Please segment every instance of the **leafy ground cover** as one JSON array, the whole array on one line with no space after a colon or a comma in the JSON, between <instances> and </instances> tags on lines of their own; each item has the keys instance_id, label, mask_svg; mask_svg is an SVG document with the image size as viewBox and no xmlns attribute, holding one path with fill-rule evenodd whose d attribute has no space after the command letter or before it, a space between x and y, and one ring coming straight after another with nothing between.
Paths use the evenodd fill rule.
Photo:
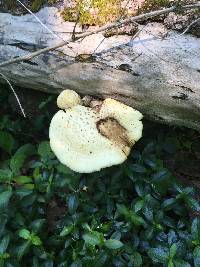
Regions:
<instances>
[{"instance_id":1,"label":"leafy ground cover","mask_svg":"<svg viewBox=\"0 0 200 267\"><path fill-rule=\"evenodd\" d=\"M65 267L113 266L120 267L147 267L158 266L179 267L200 266L200 229L198 193L198 186L200 150L198 146L199 135L191 130L172 128L145 122L144 136L134 148L130 157L124 164L106 169L92 174L78 174L71 171L57 161L49 146L48 137L48 126L52 115L47 106L48 101L40 103L38 109L42 110L43 115L31 120L24 119L11 110L8 100L7 89L0 88L0 109L1 113L0 122L0 266L13 267L21 266L46 267L52 266ZM50 105L55 105L55 97L51 97L52 101ZM189 185L196 183L197 189Z\"/></svg>"}]
</instances>

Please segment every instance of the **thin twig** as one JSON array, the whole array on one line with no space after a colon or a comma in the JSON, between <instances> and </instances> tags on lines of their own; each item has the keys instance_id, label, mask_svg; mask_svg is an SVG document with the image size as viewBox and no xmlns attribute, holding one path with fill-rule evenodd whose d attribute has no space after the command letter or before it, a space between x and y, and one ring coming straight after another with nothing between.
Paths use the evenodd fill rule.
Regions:
<instances>
[{"instance_id":1,"label":"thin twig","mask_svg":"<svg viewBox=\"0 0 200 267\"><path fill-rule=\"evenodd\" d=\"M197 18L197 19L190 23L186 29L180 34L183 35L189 31L193 25L194 25L200 21L200 18Z\"/></svg>"},{"instance_id":2,"label":"thin twig","mask_svg":"<svg viewBox=\"0 0 200 267\"><path fill-rule=\"evenodd\" d=\"M122 12L119 17L118 17L116 21L119 21L125 17L126 8L128 4L130 1L131 0L128 0L125 7L123 8ZM100 42L97 47L96 47L92 53L93 54L95 54L98 49L102 44L106 38L105 36Z\"/></svg>"},{"instance_id":3,"label":"thin twig","mask_svg":"<svg viewBox=\"0 0 200 267\"><path fill-rule=\"evenodd\" d=\"M98 49L102 44L106 38L104 37L100 42L97 47L96 47L92 53L93 54L95 54Z\"/></svg>"},{"instance_id":4,"label":"thin twig","mask_svg":"<svg viewBox=\"0 0 200 267\"><path fill-rule=\"evenodd\" d=\"M130 1L131 0L128 0L125 6L122 11L122 12L119 17L118 17L116 21L120 21L121 18L122 20L125 16L126 8L128 4ZM97 47L96 47L92 53L92 54L96 53L96 52L98 49L102 44L106 38L105 36L100 42Z\"/></svg>"},{"instance_id":5,"label":"thin twig","mask_svg":"<svg viewBox=\"0 0 200 267\"><path fill-rule=\"evenodd\" d=\"M10 82L4 74L0 73L1 77L7 82L15 97L18 103L22 113L25 118L26 118L26 115L23 108L17 95L15 91Z\"/></svg>"},{"instance_id":6,"label":"thin twig","mask_svg":"<svg viewBox=\"0 0 200 267\"><path fill-rule=\"evenodd\" d=\"M76 36L76 40L84 37L92 35L96 33L97 33L123 25L137 21L143 21L153 17L169 13L176 10L178 8L175 6L162 10L154 11L125 19L120 21L110 23L103 26L93 31L79 34ZM1 63L0 66L1 67L26 60L29 60L41 54L54 50L63 46L73 41L72 38L67 39L69 40L59 43L56 45L42 49L24 56L15 58L12 59ZM195 4L185 5L181 7L184 10L198 8L200 8L200 2L199 2Z\"/></svg>"},{"instance_id":7,"label":"thin twig","mask_svg":"<svg viewBox=\"0 0 200 267\"><path fill-rule=\"evenodd\" d=\"M20 0L15 0L18 2L34 17L39 23L42 27L46 29L48 32L52 34L52 36L53 36L65 42L66 40L64 39L48 27L37 17L34 13L23 4ZM67 47L74 53L75 53L72 49L71 47Z\"/></svg>"},{"instance_id":8,"label":"thin twig","mask_svg":"<svg viewBox=\"0 0 200 267\"><path fill-rule=\"evenodd\" d=\"M79 21L80 15L80 11L77 16L77 17L73 30L71 38L74 42L76 39L75 35L76 33L76 27Z\"/></svg>"},{"instance_id":9,"label":"thin twig","mask_svg":"<svg viewBox=\"0 0 200 267\"><path fill-rule=\"evenodd\" d=\"M62 41L66 41L64 39L57 34L52 30L45 25L36 15L23 4L20 0L15 0L18 2L34 17L39 23L43 28L44 28L55 37L61 39Z\"/></svg>"},{"instance_id":10,"label":"thin twig","mask_svg":"<svg viewBox=\"0 0 200 267\"><path fill-rule=\"evenodd\" d=\"M146 25L140 26L142 25L138 24L138 30L133 36L132 34L131 41L135 39L137 37L138 37L139 34L145 29Z\"/></svg>"}]
</instances>

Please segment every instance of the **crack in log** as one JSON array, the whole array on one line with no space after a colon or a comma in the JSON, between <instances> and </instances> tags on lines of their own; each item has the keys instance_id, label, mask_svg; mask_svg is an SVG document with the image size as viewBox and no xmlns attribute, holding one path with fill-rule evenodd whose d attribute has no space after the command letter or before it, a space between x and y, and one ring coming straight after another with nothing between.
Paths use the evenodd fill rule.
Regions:
<instances>
[{"instance_id":1,"label":"crack in log","mask_svg":"<svg viewBox=\"0 0 200 267\"><path fill-rule=\"evenodd\" d=\"M16 42L16 43L7 44L5 45L14 46L23 50L26 51L33 52L38 50L36 49L41 49L45 48L45 46L41 46L33 44L20 42Z\"/></svg>"},{"instance_id":2,"label":"crack in log","mask_svg":"<svg viewBox=\"0 0 200 267\"><path fill-rule=\"evenodd\" d=\"M30 65L34 66L38 66L38 64L29 60L24 60L21 62L23 62Z\"/></svg>"},{"instance_id":3,"label":"crack in log","mask_svg":"<svg viewBox=\"0 0 200 267\"><path fill-rule=\"evenodd\" d=\"M175 84L175 86L177 86L188 92L195 93L192 89L186 86L182 85Z\"/></svg>"},{"instance_id":4,"label":"crack in log","mask_svg":"<svg viewBox=\"0 0 200 267\"><path fill-rule=\"evenodd\" d=\"M136 77L141 76L139 73L133 71L130 65L126 63L121 64L117 66L113 66L109 65L105 62L101 62L97 61L97 63L101 64L99 66L94 66L94 68L102 70L104 70L104 68L100 66L101 65L106 66L104 67L112 69L114 70L123 71L129 73L134 76Z\"/></svg>"},{"instance_id":5,"label":"crack in log","mask_svg":"<svg viewBox=\"0 0 200 267\"><path fill-rule=\"evenodd\" d=\"M137 101L142 101L142 99L140 99L137 97L131 95L127 95L120 93L102 93L102 95L105 95L114 99L117 98L115 99L122 98L127 98Z\"/></svg>"},{"instance_id":6,"label":"crack in log","mask_svg":"<svg viewBox=\"0 0 200 267\"><path fill-rule=\"evenodd\" d=\"M178 92L179 94L180 95L172 96L173 99L186 100L189 98L188 95L180 92Z\"/></svg>"},{"instance_id":7,"label":"crack in log","mask_svg":"<svg viewBox=\"0 0 200 267\"><path fill-rule=\"evenodd\" d=\"M130 65L126 63L122 64L121 64L114 69L116 69L124 71L133 74L131 75L138 77L136 76L140 76L140 74L133 71L131 65Z\"/></svg>"}]
</instances>

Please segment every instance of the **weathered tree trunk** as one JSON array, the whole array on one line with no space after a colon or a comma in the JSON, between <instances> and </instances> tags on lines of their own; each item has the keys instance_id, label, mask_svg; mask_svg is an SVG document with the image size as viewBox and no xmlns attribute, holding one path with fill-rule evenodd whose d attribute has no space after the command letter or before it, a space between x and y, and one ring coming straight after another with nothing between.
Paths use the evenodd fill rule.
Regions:
<instances>
[{"instance_id":1,"label":"weathered tree trunk","mask_svg":"<svg viewBox=\"0 0 200 267\"><path fill-rule=\"evenodd\" d=\"M171 124L184 126L200 130L200 39L190 35L184 35L171 31L165 36L167 30L162 24L154 23L149 23L137 38L133 39L127 35L112 36L104 40L103 34L96 34L71 44L72 50L67 45L56 51L41 55L31 61L9 65L0 69L0 70L12 83L22 87L54 93L58 92L65 88L73 89L84 95L88 94L100 97L111 97L124 102L141 111L147 118ZM61 41L46 30L30 15L16 17L2 12L0 16L0 63L13 57L24 55L40 48L52 45ZM63 22L56 8L44 8L36 15L62 39L67 39L73 30L74 23ZM95 49L94 57L88 57L79 55L93 53ZM81 32L81 28L77 27L75 32Z\"/></svg>"}]
</instances>

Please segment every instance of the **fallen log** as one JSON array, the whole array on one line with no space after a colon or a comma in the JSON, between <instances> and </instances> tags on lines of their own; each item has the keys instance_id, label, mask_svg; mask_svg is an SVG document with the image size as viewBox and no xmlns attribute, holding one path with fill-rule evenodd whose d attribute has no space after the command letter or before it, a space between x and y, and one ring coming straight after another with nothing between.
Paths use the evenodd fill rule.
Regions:
<instances>
[{"instance_id":1,"label":"fallen log","mask_svg":"<svg viewBox=\"0 0 200 267\"><path fill-rule=\"evenodd\" d=\"M50 52L38 56L33 59L2 67L0 71L15 85L29 89L33 89L53 93L57 93L66 88L72 89L83 95L87 94L102 98L111 97L119 100L141 111L147 118L174 125L184 126L195 129L200 130L200 39L188 34L182 35L174 31L170 31L159 23L148 23L135 38L127 35L117 35L107 38L101 33L95 34ZM30 52L53 45L63 40L69 39L74 28L74 23L63 22L57 8L44 8L36 14L47 27L53 30L59 38L55 37L41 26L31 15L15 16L5 13L0 13L0 63L12 58L25 55ZM81 33L82 29L77 26L76 33Z\"/></svg>"}]
</instances>

